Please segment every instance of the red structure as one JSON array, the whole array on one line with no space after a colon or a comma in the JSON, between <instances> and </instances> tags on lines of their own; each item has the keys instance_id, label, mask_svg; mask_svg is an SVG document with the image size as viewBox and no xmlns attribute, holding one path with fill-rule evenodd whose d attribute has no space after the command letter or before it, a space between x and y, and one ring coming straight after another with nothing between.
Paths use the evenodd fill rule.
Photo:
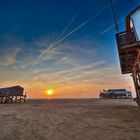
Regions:
<instances>
[{"instance_id":1,"label":"red structure","mask_svg":"<svg viewBox=\"0 0 140 140\"><path fill-rule=\"evenodd\" d=\"M137 32L136 28L138 28L140 29L140 25L139 23L139 27L136 27L136 25L134 21L133 20L132 16L137 13L140 12L140 6L139 6L131 12L126 18L126 30L125 32L117 33L116 36L117 43L118 47L118 51L119 55L121 70L122 74L131 74L131 75L133 78L134 83L137 97L136 96L136 101L140 108L140 41L138 37L138 33L139 35L140 33ZM140 17L139 15L139 19L136 19L140 21Z\"/></svg>"}]
</instances>

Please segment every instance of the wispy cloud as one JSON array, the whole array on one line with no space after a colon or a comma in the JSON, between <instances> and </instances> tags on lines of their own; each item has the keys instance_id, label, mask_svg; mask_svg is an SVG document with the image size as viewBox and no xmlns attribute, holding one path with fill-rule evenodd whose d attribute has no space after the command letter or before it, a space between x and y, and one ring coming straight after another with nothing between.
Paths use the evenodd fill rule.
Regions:
<instances>
[{"instance_id":1,"label":"wispy cloud","mask_svg":"<svg viewBox=\"0 0 140 140\"><path fill-rule=\"evenodd\" d=\"M95 62L95 63L83 66L74 68L70 70L66 70L58 72L59 73L63 74L66 73L73 73L73 72L86 70L92 68L93 68L106 63L107 62L103 60L101 61Z\"/></svg>"},{"instance_id":2,"label":"wispy cloud","mask_svg":"<svg viewBox=\"0 0 140 140\"><path fill-rule=\"evenodd\" d=\"M94 14L82 23L70 32L64 36L62 36L58 41L56 37L56 41L53 42L55 43L53 43L46 49L38 56L34 63L35 63L35 64L39 62L45 54L53 48L60 44L60 43L66 39L71 35L86 25L95 18L108 8L110 5L109 3L108 5L107 5L98 12ZM68 26L69 28L69 23ZM114 2L116 2L115 0ZM74 17L76 17L75 15ZM70 24L71 26L71 23ZM65 32L65 29L64 30ZM62 32L63 34L63 31Z\"/></svg>"},{"instance_id":3,"label":"wispy cloud","mask_svg":"<svg viewBox=\"0 0 140 140\"><path fill-rule=\"evenodd\" d=\"M81 59L85 59L84 60L83 62L87 60L90 57L96 57L96 56L100 49L99 50L99 45L96 45L96 42L91 41L87 39L83 40L82 41L84 42L79 41L71 43L72 42L67 42L61 45L59 45L56 47L51 48L47 53L43 54L43 55L40 61L40 64L45 63L43 62L47 63L47 60L54 60L52 61L56 64L62 64L75 65L79 65L80 62L81 64ZM41 42L40 42L38 47L41 48L43 47L39 47L43 45L44 45L44 40L42 45L41 44ZM44 51L40 49L42 53ZM34 63L36 63L35 61ZM91 47L92 46L94 47Z\"/></svg>"},{"instance_id":4,"label":"wispy cloud","mask_svg":"<svg viewBox=\"0 0 140 140\"><path fill-rule=\"evenodd\" d=\"M11 49L7 49L6 53L5 51L3 55L1 54L3 56L0 56L0 65L5 66L13 65L14 64L18 62L17 57L18 54L21 50L21 48L9 48Z\"/></svg>"},{"instance_id":5,"label":"wispy cloud","mask_svg":"<svg viewBox=\"0 0 140 140\"><path fill-rule=\"evenodd\" d=\"M42 80L46 79L48 82L48 80L53 81L54 79L54 82L57 78L57 80L60 79L64 79L66 78L67 80L67 77L74 77L76 78L77 73L79 73L78 75L83 72L86 72L91 71L95 69L99 66L106 63L105 61L98 61L100 62L95 62L95 63L83 66L77 67L74 68L74 67L69 70L65 70L52 72L42 70L44 71L41 71L40 69L39 73L34 73L33 80L37 81L39 80L43 81Z\"/></svg>"},{"instance_id":6,"label":"wispy cloud","mask_svg":"<svg viewBox=\"0 0 140 140\"><path fill-rule=\"evenodd\" d=\"M74 16L73 16L71 20L68 24L62 31L59 35L55 40L55 41L48 46L48 48L43 51L34 62L34 64L38 63L40 60L46 53L60 43L58 43L59 41L60 39L61 41L61 36L63 39L63 36L65 33L69 28L72 24L80 12L80 10L78 10Z\"/></svg>"},{"instance_id":7,"label":"wispy cloud","mask_svg":"<svg viewBox=\"0 0 140 140\"><path fill-rule=\"evenodd\" d=\"M127 88L132 84L131 79L131 77L127 76L122 76L119 70L114 66L112 65L103 67L101 66L107 62L100 61L95 63L75 68L69 69L71 70L55 71L54 72L48 71L41 71L37 74L35 74L33 80L36 84L36 82L41 82L44 87L50 85L59 91L64 92L64 94L69 93L76 94L76 92L82 92L83 94L85 93L98 91L103 89L104 88Z\"/></svg>"},{"instance_id":8,"label":"wispy cloud","mask_svg":"<svg viewBox=\"0 0 140 140\"><path fill-rule=\"evenodd\" d=\"M42 59L42 63L44 61L50 60L54 60L56 59L61 55L63 55L62 48L62 46L61 46L57 48L52 48L48 53L43 55Z\"/></svg>"},{"instance_id":9,"label":"wispy cloud","mask_svg":"<svg viewBox=\"0 0 140 140\"><path fill-rule=\"evenodd\" d=\"M66 64L73 65L77 65L75 60L73 59L69 56L65 56L63 57L55 63L58 64Z\"/></svg>"}]
</instances>

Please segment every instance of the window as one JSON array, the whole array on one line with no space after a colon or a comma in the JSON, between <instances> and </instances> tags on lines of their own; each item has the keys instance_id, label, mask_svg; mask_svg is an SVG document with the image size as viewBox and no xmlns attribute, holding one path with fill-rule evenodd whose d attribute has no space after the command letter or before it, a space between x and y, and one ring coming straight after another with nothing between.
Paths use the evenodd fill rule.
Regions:
<instances>
[{"instance_id":1,"label":"window","mask_svg":"<svg viewBox=\"0 0 140 140\"><path fill-rule=\"evenodd\" d=\"M136 37L137 41L140 41L140 10L137 10L131 17L132 22L134 30Z\"/></svg>"}]
</instances>

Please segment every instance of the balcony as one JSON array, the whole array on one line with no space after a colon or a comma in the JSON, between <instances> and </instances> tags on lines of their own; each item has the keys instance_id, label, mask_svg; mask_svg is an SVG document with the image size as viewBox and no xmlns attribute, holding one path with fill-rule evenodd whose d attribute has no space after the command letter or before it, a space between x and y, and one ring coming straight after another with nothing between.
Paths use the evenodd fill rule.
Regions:
<instances>
[{"instance_id":1,"label":"balcony","mask_svg":"<svg viewBox=\"0 0 140 140\"><path fill-rule=\"evenodd\" d=\"M122 49L127 48L134 47L138 45L139 45L139 43L136 39L135 35L133 31L129 32L122 32L117 34L116 36L118 45L118 49Z\"/></svg>"}]
</instances>

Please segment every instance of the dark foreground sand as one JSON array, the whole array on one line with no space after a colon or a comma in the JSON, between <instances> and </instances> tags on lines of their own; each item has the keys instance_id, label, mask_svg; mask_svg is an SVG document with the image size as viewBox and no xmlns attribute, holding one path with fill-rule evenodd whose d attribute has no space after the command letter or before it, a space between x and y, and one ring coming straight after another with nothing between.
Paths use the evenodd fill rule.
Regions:
<instances>
[{"instance_id":1,"label":"dark foreground sand","mask_svg":"<svg viewBox=\"0 0 140 140\"><path fill-rule=\"evenodd\" d=\"M97 140L140 140L140 110L136 104L133 100L113 100L91 99L87 99L83 100L30 100L25 104L0 104L0 140Z\"/></svg>"}]
</instances>

